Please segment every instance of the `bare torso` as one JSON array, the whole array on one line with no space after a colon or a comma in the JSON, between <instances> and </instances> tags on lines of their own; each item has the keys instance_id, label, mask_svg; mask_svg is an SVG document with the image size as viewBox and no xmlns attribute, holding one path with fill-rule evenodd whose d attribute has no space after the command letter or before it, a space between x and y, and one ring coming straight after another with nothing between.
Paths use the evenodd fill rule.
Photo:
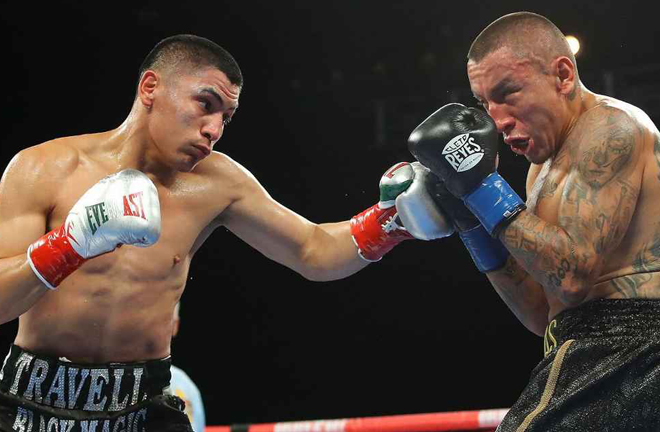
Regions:
<instances>
[{"instance_id":1,"label":"bare torso","mask_svg":"<svg viewBox=\"0 0 660 432\"><path fill-rule=\"evenodd\" d=\"M542 165L532 165L528 179L527 204L529 210L548 223L561 226L565 223L607 224L607 221L571 221L570 218L579 218L579 205L592 205L591 197L584 194L574 180L578 174L578 165L586 160L586 155L576 144L587 134L593 133L594 124L612 109L623 110L637 122L637 133L643 145L642 154L635 168L641 177L641 186L637 200L626 198L625 184L621 190L622 199L617 204L617 212L633 211L631 221L619 245L604 258L603 265L598 274L596 282L582 301L584 302L597 298L660 298L660 190L659 149L660 137L656 128L648 117L640 110L632 106L610 98L597 96L591 109L595 112L583 114L557 155ZM552 291L544 289L550 307L549 314L550 319L567 307ZM599 155L588 155L596 160ZM602 164L611 163L603 159Z\"/></svg>"},{"instance_id":2,"label":"bare torso","mask_svg":"<svg viewBox=\"0 0 660 432\"><path fill-rule=\"evenodd\" d=\"M65 280L56 291L48 293L20 318L16 344L37 353L62 357L79 362L118 362L162 358L169 355L174 308L184 289L192 256L219 223L217 218L231 201L231 184L219 171L232 171L232 161L218 153L213 153L190 173L179 173L166 184L150 174L158 189L161 207L162 229L159 241L149 248L124 246L111 253L90 260ZM47 218L47 231L62 225L71 208L84 192L104 176L128 167L118 165L115 145L111 143L109 132L64 139L50 145L65 146L69 156L77 157L68 173L59 183L57 196L53 197L53 207Z\"/></svg>"}]
</instances>

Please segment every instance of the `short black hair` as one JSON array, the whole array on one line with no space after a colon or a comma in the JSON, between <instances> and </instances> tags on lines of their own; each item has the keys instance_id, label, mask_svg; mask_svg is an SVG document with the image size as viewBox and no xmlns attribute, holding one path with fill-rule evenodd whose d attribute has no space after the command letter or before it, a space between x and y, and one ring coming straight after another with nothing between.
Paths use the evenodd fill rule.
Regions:
<instances>
[{"instance_id":1,"label":"short black hair","mask_svg":"<svg viewBox=\"0 0 660 432\"><path fill-rule=\"evenodd\" d=\"M566 56L572 61L576 68L577 74L577 64L564 35L550 20L538 14L530 12L516 12L501 17L490 24L476 37L468 52L467 59L477 63L493 52L506 46L516 55L523 58L540 58L547 61L558 56Z\"/></svg>"},{"instance_id":2,"label":"short black hair","mask_svg":"<svg viewBox=\"0 0 660 432\"><path fill-rule=\"evenodd\" d=\"M216 68L225 74L231 83L239 87L243 87L243 76L238 64L232 55L213 41L199 36L188 34L180 34L162 39L148 54L140 66L138 82L146 70L162 70L182 66L186 66L195 68L212 66Z\"/></svg>"}]
</instances>

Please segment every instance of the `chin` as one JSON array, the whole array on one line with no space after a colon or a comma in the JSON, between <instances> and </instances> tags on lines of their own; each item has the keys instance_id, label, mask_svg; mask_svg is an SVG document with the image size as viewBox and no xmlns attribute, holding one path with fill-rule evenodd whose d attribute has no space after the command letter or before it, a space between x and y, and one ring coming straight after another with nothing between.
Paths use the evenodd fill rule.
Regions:
<instances>
[{"instance_id":1,"label":"chin","mask_svg":"<svg viewBox=\"0 0 660 432\"><path fill-rule=\"evenodd\" d=\"M548 158L549 157L540 157L537 155L525 155L526 159L533 164L542 164L546 162Z\"/></svg>"},{"instance_id":2,"label":"chin","mask_svg":"<svg viewBox=\"0 0 660 432\"><path fill-rule=\"evenodd\" d=\"M175 169L180 172L190 172L194 170L194 169L201 161L191 157L179 161L175 165Z\"/></svg>"}]
</instances>

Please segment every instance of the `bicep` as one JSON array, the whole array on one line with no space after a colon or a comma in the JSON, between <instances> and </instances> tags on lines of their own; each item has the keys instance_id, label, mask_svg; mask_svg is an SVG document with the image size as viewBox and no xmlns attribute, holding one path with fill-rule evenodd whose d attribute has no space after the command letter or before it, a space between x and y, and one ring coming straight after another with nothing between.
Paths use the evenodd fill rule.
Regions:
<instances>
[{"instance_id":1,"label":"bicep","mask_svg":"<svg viewBox=\"0 0 660 432\"><path fill-rule=\"evenodd\" d=\"M244 241L269 258L294 269L299 260L305 244L313 235L316 225L274 200L254 177L248 176L238 187L239 192L236 199L222 214L220 223Z\"/></svg>"}]
</instances>

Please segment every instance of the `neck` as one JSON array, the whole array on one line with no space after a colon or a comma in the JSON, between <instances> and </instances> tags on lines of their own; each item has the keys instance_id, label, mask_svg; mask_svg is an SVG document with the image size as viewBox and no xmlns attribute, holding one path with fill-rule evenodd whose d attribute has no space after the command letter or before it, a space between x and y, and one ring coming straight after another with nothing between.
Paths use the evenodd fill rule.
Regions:
<instances>
[{"instance_id":1,"label":"neck","mask_svg":"<svg viewBox=\"0 0 660 432\"><path fill-rule=\"evenodd\" d=\"M563 148L563 144L572 133L577 123L584 113L590 109L595 105L595 95L580 83L577 83L578 89L576 90L577 94L573 101L567 100L566 119L564 122L564 126L559 137L559 149Z\"/></svg>"},{"instance_id":2,"label":"neck","mask_svg":"<svg viewBox=\"0 0 660 432\"><path fill-rule=\"evenodd\" d=\"M177 171L166 164L156 144L149 134L148 121L148 115L143 108L134 105L132 110L122 124L111 132L110 140L113 158L117 163L119 169L133 168L148 174L152 174L164 183L168 183L175 175Z\"/></svg>"}]
</instances>

